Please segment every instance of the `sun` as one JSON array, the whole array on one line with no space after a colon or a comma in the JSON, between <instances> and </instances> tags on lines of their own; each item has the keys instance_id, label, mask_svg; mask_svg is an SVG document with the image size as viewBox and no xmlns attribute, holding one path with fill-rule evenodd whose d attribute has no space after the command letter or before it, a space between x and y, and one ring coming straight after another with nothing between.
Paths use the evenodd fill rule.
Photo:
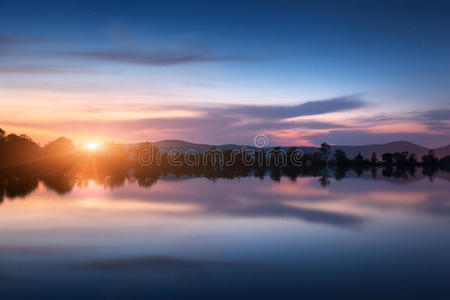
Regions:
<instances>
[{"instance_id":1,"label":"sun","mask_svg":"<svg viewBox=\"0 0 450 300\"><path fill-rule=\"evenodd\" d=\"M93 151L97 150L99 145L97 143L93 142L89 142L85 144L84 148L89 151Z\"/></svg>"}]
</instances>

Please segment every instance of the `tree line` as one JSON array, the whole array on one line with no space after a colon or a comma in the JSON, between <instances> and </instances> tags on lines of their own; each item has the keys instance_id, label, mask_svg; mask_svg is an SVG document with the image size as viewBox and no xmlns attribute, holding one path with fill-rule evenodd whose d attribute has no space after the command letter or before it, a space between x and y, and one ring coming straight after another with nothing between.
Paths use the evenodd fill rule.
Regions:
<instances>
[{"instance_id":1,"label":"tree line","mask_svg":"<svg viewBox=\"0 0 450 300\"><path fill-rule=\"evenodd\" d=\"M246 152L238 152L233 164L219 164L210 159L201 164L187 165L186 160L186 153L179 153L169 164L169 154L163 152L158 161L155 156L160 153L157 147L150 147L151 151L148 153L151 163L143 164L139 162L139 153L149 148L152 143L144 143L131 147L110 143L104 144L98 151L90 152L76 147L70 139L61 137L41 147L29 137L25 135L7 134L0 128L0 204L5 196L9 198L23 197L37 188L40 181L48 188L62 194L70 192L74 186L85 186L90 178L95 179L97 183L113 188L124 184L126 180L136 180L141 187L150 187L162 176L173 175L178 176L203 177L212 180L223 178L231 179L250 176L260 178L268 177L277 182L284 176L294 180L298 177L318 177L319 183L324 187L330 184L330 178L343 179L350 170L359 176L368 171L371 177L376 178L380 172L383 177L406 179L416 177L419 168L423 175L433 179L438 172L450 172L450 156L438 159L432 150L418 161L412 153L384 153L379 160L374 153L369 160L359 154L353 159L347 158L344 152L338 149L332 154L329 144L322 144L317 152L302 155L300 160L294 165L291 160L280 164L280 158L277 154L283 153L288 156L298 150L294 147L284 152L279 147L271 149L261 149L252 154L261 159L252 163L241 163L245 161L253 162L248 158L251 154ZM224 159L228 161L233 154L231 150L223 151ZM205 155L198 152L198 159L202 161Z\"/></svg>"},{"instance_id":2,"label":"tree line","mask_svg":"<svg viewBox=\"0 0 450 300\"><path fill-rule=\"evenodd\" d=\"M385 165L406 166L404 167L413 166L421 166L425 167L442 166L446 166L450 165L450 155L440 158L436 157L434 150L429 150L428 154L422 156L420 162L415 153L403 152L388 153L383 153L379 159L376 152L373 152L370 158L365 158L360 152L352 159L348 158L345 152L338 148L330 159L330 154L331 146L325 143L323 143L319 149L321 156L321 161L328 164L340 166L340 165L345 166L353 165L358 166L370 166Z\"/></svg>"},{"instance_id":3,"label":"tree line","mask_svg":"<svg viewBox=\"0 0 450 300\"><path fill-rule=\"evenodd\" d=\"M338 149L332 154L330 145L323 143L316 152L298 156L298 150L295 146L285 151L279 147L268 149L260 149L252 153L244 150L240 151L232 150L221 151L221 159L233 163L229 164L218 161L212 156L207 158L206 153L197 153L189 159L189 153L179 153L175 156L161 151L151 143L142 143L138 145L126 147L115 143L106 143L97 151L90 152L79 148L69 138L61 137L48 143L42 147L26 135L7 134L0 128L0 173L17 172L23 171L40 174L68 174L83 174L96 177L107 176L121 176L129 173L131 169L137 176L153 177L167 174L184 175L197 175L230 177L254 175L263 176L269 171L276 177L277 173L295 176L300 174L309 175L322 175L324 168L341 169L349 168L360 169L377 167L405 169L421 167L425 169L449 171L450 167L450 155L439 159L432 150L418 160L414 154L406 152L383 153L379 159L374 152L370 158L364 158L360 153L352 159L348 158L343 150ZM146 150L146 161L151 162L143 164L141 154ZM194 158L203 163L189 164ZM297 154L297 160L293 161L285 158L290 158ZM212 148L212 153L218 149Z\"/></svg>"}]
</instances>

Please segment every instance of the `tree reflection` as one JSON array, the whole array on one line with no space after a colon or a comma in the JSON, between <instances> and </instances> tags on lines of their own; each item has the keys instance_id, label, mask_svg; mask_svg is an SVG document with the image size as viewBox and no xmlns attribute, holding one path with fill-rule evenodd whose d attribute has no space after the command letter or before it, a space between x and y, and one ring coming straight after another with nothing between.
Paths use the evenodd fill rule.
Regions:
<instances>
[{"instance_id":1,"label":"tree reflection","mask_svg":"<svg viewBox=\"0 0 450 300\"><path fill-rule=\"evenodd\" d=\"M36 176L13 176L15 177L3 178L0 181L0 190L2 193L2 198L5 196L10 199L13 199L19 197L23 198L32 192L37 188L40 179Z\"/></svg>"},{"instance_id":2,"label":"tree reflection","mask_svg":"<svg viewBox=\"0 0 450 300\"><path fill-rule=\"evenodd\" d=\"M306 167L295 170L290 168L283 169L279 168L260 168L244 172L218 169L203 173L191 172L164 173L160 172L144 172L131 169L127 171L122 170L116 173L109 174L103 171L94 177L90 171L86 174L69 172L37 174L30 172L15 172L8 174L3 173L0 177L0 203L6 198L13 199L17 197L25 197L35 190L41 181L44 187L61 195L69 194L74 187L87 188L91 181L109 188L116 188L124 185L126 181L137 181L140 187L150 188L162 177L173 176L177 178L184 177L202 177L214 181L220 178L233 179L248 177L264 178L268 175L274 182L280 182L282 177L286 177L293 181L298 177L318 177L319 185L325 188L332 184L331 177L338 181L350 176L370 178L374 180L391 179L406 182L426 177L431 181L440 174L449 173L449 170L442 170L438 168L422 168L417 179L417 167L395 167L390 164L382 168L381 177L377 176L378 168L374 167L368 168L354 167L339 167L329 168L325 166L318 168ZM448 176L440 176L447 180Z\"/></svg>"}]
</instances>

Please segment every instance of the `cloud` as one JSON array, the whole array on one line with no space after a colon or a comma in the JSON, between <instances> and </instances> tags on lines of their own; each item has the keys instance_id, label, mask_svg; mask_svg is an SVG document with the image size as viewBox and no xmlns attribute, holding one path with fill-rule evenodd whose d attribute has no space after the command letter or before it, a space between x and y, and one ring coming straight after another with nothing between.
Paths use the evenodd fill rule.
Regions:
<instances>
[{"instance_id":1,"label":"cloud","mask_svg":"<svg viewBox=\"0 0 450 300\"><path fill-rule=\"evenodd\" d=\"M296 105L275 106L247 105L236 105L225 109L225 113L267 119L284 119L305 116L317 115L321 114L344 111L352 110L365 107L365 103L356 96L345 96L322 100L312 101Z\"/></svg>"},{"instance_id":2,"label":"cloud","mask_svg":"<svg viewBox=\"0 0 450 300\"><path fill-rule=\"evenodd\" d=\"M98 72L87 69L77 67L63 66L56 66L34 65L22 65L20 66L0 66L0 73L7 74L50 74L54 73L59 74L67 73L88 74L94 74Z\"/></svg>"},{"instance_id":3,"label":"cloud","mask_svg":"<svg viewBox=\"0 0 450 300\"><path fill-rule=\"evenodd\" d=\"M0 47L5 46L13 46L23 44L29 42L28 40L23 39L7 35L1 35L0 33Z\"/></svg>"},{"instance_id":4,"label":"cloud","mask_svg":"<svg viewBox=\"0 0 450 300\"><path fill-rule=\"evenodd\" d=\"M262 122L255 122L239 125L238 127L243 130L250 130L254 131L267 130L277 130L298 129L328 129L347 128L347 126L340 124L330 122L312 121L295 121L290 122L270 121L264 121Z\"/></svg>"},{"instance_id":5,"label":"cloud","mask_svg":"<svg viewBox=\"0 0 450 300\"><path fill-rule=\"evenodd\" d=\"M3 124L13 126L50 130L57 128L62 131L76 132L86 134L95 134L108 136L114 139L126 137L128 139L139 136L138 140L181 139L204 143L228 143L251 144L255 135L262 132L272 132L281 130L316 129L342 129L347 127L340 124L310 120L285 121L286 118L346 110L364 106L363 102L353 97L341 97L325 100L312 101L302 104L290 106L275 106L253 105L250 110L248 105L214 106L190 106L164 107L169 110L177 108L197 112L201 117L181 117L149 118L122 120L73 120L56 122L52 121L19 122L15 121L4 121Z\"/></svg>"},{"instance_id":6,"label":"cloud","mask_svg":"<svg viewBox=\"0 0 450 300\"><path fill-rule=\"evenodd\" d=\"M220 62L234 62L255 60L250 58L237 55L216 55L203 51L191 51L187 50L183 51L173 51L169 50L165 51L157 51L143 52L123 50L106 50L102 51L96 51L64 52L59 54L102 61L135 64L149 66L169 66L182 64L195 63Z\"/></svg>"},{"instance_id":7,"label":"cloud","mask_svg":"<svg viewBox=\"0 0 450 300\"><path fill-rule=\"evenodd\" d=\"M427 128L432 131L439 132L450 132L450 110L443 108L444 109L426 111L422 112L408 112L401 115L391 115L387 114L379 115L371 117L361 118L355 119L356 122L366 127L376 126L381 124L404 123L406 122L411 123L422 124Z\"/></svg>"},{"instance_id":8,"label":"cloud","mask_svg":"<svg viewBox=\"0 0 450 300\"><path fill-rule=\"evenodd\" d=\"M11 121L4 121L3 125L47 130L51 131L56 128L62 132L70 132L78 134L95 135L106 136L110 139L122 139L140 141L148 140L155 141L165 139L180 139L193 142L219 144L233 143L244 144L252 144L254 136L259 133L281 130L299 129L324 128L332 129L337 128L346 128L340 125L331 123L311 122L263 122L248 124L239 124L239 119L233 118L226 116L217 117L211 116L199 117L201 118L188 117L166 118L155 118L128 120L116 120L102 121L98 120L82 121L78 120L54 122L50 121L23 122Z\"/></svg>"},{"instance_id":9,"label":"cloud","mask_svg":"<svg viewBox=\"0 0 450 300\"><path fill-rule=\"evenodd\" d=\"M151 112L160 111L182 110L194 112L195 117L160 117L119 120L98 118L94 120L40 121L25 121L3 120L2 125L54 131L56 127L60 132L54 136L70 131L76 135L105 137L109 140L136 142L147 140L154 141L170 139L185 140L198 143L221 144L233 143L251 145L255 136L262 133L269 136L270 146L281 145L317 145L323 142L340 145L380 144L400 140L405 140L431 148L439 147L450 138L448 127L449 110L426 111L422 113L412 112L404 116L382 115L364 119L353 119L352 123L359 128L351 130L349 125L342 123L300 119L288 120L290 118L344 111L365 107L365 103L358 96L346 96L328 99L312 101L295 105L276 106L266 105L228 105L224 106L202 105L161 105L152 108L129 105L125 110L144 112L149 109ZM372 132L370 128L381 124L387 127L398 122L407 124L413 122L436 129L432 133L422 132ZM103 114L103 109L94 107L90 113ZM123 106L114 108L121 111Z\"/></svg>"},{"instance_id":10,"label":"cloud","mask_svg":"<svg viewBox=\"0 0 450 300\"><path fill-rule=\"evenodd\" d=\"M442 109L440 110L434 110L428 111L418 114L418 120L428 127L429 129L433 131L450 133L450 109Z\"/></svg>"},{"instance_id":11,"label":"cloud","mask_svg":"<svg viewBox=\"0 0 450 300\"><path fill-rule=\"evenodd\" d=\"M20 246L0 245L0 254L30 255L43 254L47 254L51 255L64 253L68 253L84 251L93 250L89 247L77 247L55 246L40 246L30 245Z\"/></svg>"},{"instance_id":12,"label":"cloud","mask_svg":"<svg viewBox=\"0 0 450 300\"><path fill-rule=\"evenodd\" d=\"M439 110L434 110L425 112L422 114L422 118L430 120L449 121L450 119L450 110L448 109L443 109Z\"/></svg>"}]
</instances>

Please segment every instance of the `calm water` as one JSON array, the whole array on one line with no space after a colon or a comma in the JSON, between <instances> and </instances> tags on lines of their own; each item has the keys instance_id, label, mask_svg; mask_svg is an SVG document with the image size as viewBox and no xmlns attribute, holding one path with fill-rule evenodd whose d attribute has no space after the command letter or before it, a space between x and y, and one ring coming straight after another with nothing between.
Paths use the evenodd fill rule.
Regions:
<instances>
[{"instance_id":1,"label":"calm water","mask_svg":"<svg viewBox=\"0 0 450 300\"><path fill-rule=\"evenodd\" d=\"M130 178L123 186L111 189L91 180L75 186L71 192L61 195L40 183L32 193L24 197L5 198L0 207L0 295L1 299L36 298L46 299L127 298L190 298L194 299L271 298L279 299L344 298L450 298L450 186L448 178L438 176L432 181L420 177L412 179L362 178L329 179L329 185L323 188L323 181L313 177L298 178L294 181L284 177L278 182L250 177L232 180L219 179L214 182L203 178L161 179L146 189Z\"/></svg>"}]
</instances>

